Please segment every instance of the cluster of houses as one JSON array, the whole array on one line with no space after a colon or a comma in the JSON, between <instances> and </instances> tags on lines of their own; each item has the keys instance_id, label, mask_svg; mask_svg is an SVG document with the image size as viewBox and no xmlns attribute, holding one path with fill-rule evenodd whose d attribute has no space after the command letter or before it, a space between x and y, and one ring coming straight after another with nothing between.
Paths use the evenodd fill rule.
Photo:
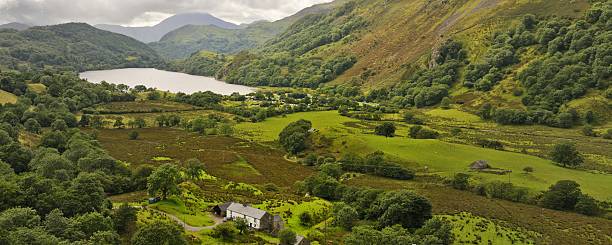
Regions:
<instances>
[{"instance_id":1,"label":"cluster of houses","mask_svg":"<svg viewBox=\"0 0 612 245\"><path fill-rule=\"evenodd\" d=\"M247 205L234 202L229 202L214 206L212 210L215 215L222 217L226 220L230 220L240 218L245 219L250 228L255 230L268 232L275 235L284 228L284 222L280 215L273 214ZM295 245L309 245L310 243L307 239L297 234Z\"/></svg>"}]
</instances>

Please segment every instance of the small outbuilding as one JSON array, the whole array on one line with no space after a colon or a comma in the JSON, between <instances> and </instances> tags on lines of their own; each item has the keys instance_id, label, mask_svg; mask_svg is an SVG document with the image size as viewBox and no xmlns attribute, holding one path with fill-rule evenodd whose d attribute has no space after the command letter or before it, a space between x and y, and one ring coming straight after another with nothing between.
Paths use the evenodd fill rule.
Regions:
<instances>
[{"instance_id":1,"label":"small outbuilding","mask_svg":"<svg viewBox=\"0 0 612 245\"><path fill-rule=\"evenodd\" d=\"M228 202L214 206L212 210L214 214L218 216L224 217L226 216L227 208L229 207L232 202Z\"/></svg>"},{"instance_id":2,"label":"small outbuilding","mask_svg":"<svg viewBox=\"0 0 612 245\"><path fill-rule=\"evenodd\" d=\"M476 161L471 164L470 164L469 168L472 170L478 171L491 168L491 167L488 162L489 161L483 160L480 160Z\"/></svg>"}]
</instances>

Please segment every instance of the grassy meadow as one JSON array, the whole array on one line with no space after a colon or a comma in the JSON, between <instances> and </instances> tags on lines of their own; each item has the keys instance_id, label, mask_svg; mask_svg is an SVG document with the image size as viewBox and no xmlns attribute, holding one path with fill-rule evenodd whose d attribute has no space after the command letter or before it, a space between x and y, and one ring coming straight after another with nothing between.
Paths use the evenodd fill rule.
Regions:
<instances>
[{"instance_id":1,"label":"grassy meadow","mask_svg":"<svg viewBox=\"0 0 612 245\"><path fill-rule=\"evenodd\" d=\"M3 90L0 90L0 104L13 103L15 103L17 100L17 96L14 95L14 94L7 92Z\"/></svg>"},{"instance_id":2,"label":"grassy meadow","mask_svg":"<svg viewBox=\"0 0 612 245\"><path fill-rule=\"evenodd\" d=\"M493 167L513 170L511 174L503 176L483 173L472 173L475 177L484 181L490 181L494 180L509 181L519 186L529 187L534 190L544 190L559 180L568 179L574 180L580 184L584 192L602 200L612 200L612 194L607 187L612 186L612 175L608 174L563 168L555 165L549 160L526 154L488 149L475 146L445 142L441 140L420 140L406 138L408 125L401 125L398 129L398 137L388 138L374 135L372 127L365 122L341 116L336 111L322 111L291 114L284 117L274 117L260 123L241 123L236 126L239 136L248 139L263 142L274 141L282 129L289 123L301 119L311 120L314 128L327 137L334 140L333 149L334 153L355 152L365 154L380 150L404 164L422 169L427 167L429 173L433 173L449 177L459 172L467 172L469 164L477 160L487 160ZM522 169L528 166L534 168L535 172L528 174L523 173ZM470 121L477 119L464 113L460 118Z\"/></svg>"}]
</instances>

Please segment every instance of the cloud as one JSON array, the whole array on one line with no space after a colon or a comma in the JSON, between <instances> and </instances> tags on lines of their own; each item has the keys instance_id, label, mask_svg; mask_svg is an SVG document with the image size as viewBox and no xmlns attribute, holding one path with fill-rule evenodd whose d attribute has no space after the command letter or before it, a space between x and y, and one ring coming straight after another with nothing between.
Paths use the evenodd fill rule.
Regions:
<instances>
[{"instance_id":1,"label":"cloud","mask_svg":"<svg viewBox=\"0 0 612 245\"><path fill-rule=\"evenodd\" d=\"M118 24L134 26L151 25L156 23L173 14L189 12L207 12L225 20L236 23L248 23L258 20L276 20L293 14L302 9L315 4L329 2L333 0L0 0L0 23L13 22L19 22L40 25L45 25L69 22L86 22L92 24Z\"/></svg>"}]
</instances>

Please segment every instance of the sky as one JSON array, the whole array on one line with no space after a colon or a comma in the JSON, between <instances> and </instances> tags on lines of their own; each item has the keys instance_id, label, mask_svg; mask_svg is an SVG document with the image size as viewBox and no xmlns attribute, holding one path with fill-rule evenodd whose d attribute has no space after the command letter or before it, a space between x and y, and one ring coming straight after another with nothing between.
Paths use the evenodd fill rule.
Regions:
<instances>
[{"instance_id":1,"label":"sky","mask_svg":"<svg viewBox=\"0 0 612 245\"><path fill-rule=\"evenodd\" d=\"M18 22L36 25L46 25L70 22L85 22L91 24L118 24L128 26L148 26L157 24L162 20L175 14L190 12L207 12L217 17L236 24L249 23L259 20L267 20L274 21L293 14L304 8L320 3L330 2L333 0L0 0L0 23Z\"/></svg>"}]
</instances>

